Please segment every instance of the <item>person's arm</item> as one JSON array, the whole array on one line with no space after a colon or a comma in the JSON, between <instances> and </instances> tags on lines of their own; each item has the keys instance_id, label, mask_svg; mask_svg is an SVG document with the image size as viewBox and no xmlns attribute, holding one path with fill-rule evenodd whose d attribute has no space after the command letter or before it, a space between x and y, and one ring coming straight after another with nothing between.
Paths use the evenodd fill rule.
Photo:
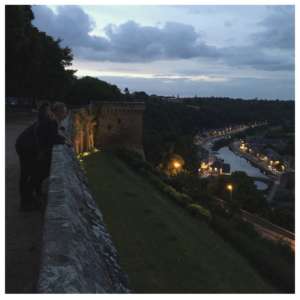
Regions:
<instances>
[{"instance_id":1,"label":"person's arm","mask_svg":"<svg viewBox=\"0 0 300 300\"><path fill-rule=\"evenodd\" d=\"M52 145L61 144L65 144L66 140L67 139L63 136L59 134L58 129L58 125L56 121L53 121L50 123L49 138Z\"/></svg>"}]
</instances>

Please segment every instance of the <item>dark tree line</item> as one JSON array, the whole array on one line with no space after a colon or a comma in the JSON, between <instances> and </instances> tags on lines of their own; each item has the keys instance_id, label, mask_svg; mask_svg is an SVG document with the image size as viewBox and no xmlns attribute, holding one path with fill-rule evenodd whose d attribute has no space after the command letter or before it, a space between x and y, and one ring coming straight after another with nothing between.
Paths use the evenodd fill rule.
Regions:
<instances>
[{"instance_id":1,"label":"dark tree line","mask_svg":"<svg viewBox=\"0 0 300 300\"><path fill-rule=\"evenodd\" d=\"M9 96L41 98L51 99L57 97L63 97L67 92L74 77L74 70L66 70L66 66L70 66L73 58L71 49L67 47L64 48L60 46L60 40L55 40L44 32L40 31L30 23L34 20L34 16L30 6L7 5L5 10L6 16L6 25L5 29L6 39L6 95Z\"/></svg>"},{"instance_id":2,"label":"dark tree line","mask_svg":"<svg viewBox=\"0 0 300 300\"><path fill-rule=\"evenodd\" d=\"M89 103L93 101L117 101L124 100L125 97L121 93L119 89L116 85L112 85L106 82L93 77L86 76L86 77L81 78L73 81L70 91L66 97L66 102L73 105L84 105Z\"/></svg>"}]
</instances>

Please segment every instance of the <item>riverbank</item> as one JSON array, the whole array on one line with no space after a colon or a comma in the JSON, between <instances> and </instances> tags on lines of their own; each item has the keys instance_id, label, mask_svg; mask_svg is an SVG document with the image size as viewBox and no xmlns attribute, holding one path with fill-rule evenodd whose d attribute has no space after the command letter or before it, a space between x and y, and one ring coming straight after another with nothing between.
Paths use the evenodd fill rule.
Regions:
<instances>
[{"instance_id":1,"label":"riverbank","mask_svg":"<svg viewBox=\"0 0 300 300\"><path fill-rule=\"evenodd\" d=\"M239 148L238 142L234 142L229 145L229 149L237 155L244 158L255 167L259 169L269 177L272 181L277 180L280 178L280 175L274 174L274 172L273 172L267 168L260 162L255 158L248 154L240 151Z\"/></svg>"}]
</instances>

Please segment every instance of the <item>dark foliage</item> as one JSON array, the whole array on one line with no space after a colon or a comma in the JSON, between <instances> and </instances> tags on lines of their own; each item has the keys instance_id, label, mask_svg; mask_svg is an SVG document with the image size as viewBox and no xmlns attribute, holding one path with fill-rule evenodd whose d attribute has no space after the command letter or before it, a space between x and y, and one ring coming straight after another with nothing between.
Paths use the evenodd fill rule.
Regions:
<instances>
[{"instance_id":1,"label":"dark foliage","mask_svg":"<svg viewBox=\"0 0 300 300\"><path fill-rule=\"evenodd\" d=\"M74 105L84 105L88 104L93 101L114 101L123 100L122 95L120 91L116 85L112 85L108 83L92 77L87 76L73 81L70 92L67 96L67 103Z\"/></svg>"},{"instance_id":2,"label":"dark foliage","mask_svg":"<svg viewBox=\"0 0 300 300\"><path fill-rule=\"evenodd\" d=\"M214 214L211 225L213 229L221 235L224 239L232 244L241 254L245 256L254 267L266 278L279 288L281 292L289 293L293 293L295 289L295 267L294 256L289 247L283 244L270 242L272 241L265 240L256 235L250 225L243 224L239 221L225 219L219 216Z\"/></svg>"},{"instance_id":3,"label":"dark foliage","mask_svg":"<svg viewBox=\"0 0 300 300\"><path fill-rule=\"evenodd\" d=\"M52 99L64 97L68 91L74 76L74 70L66 70L66 67L70 66L73 58L70 48L66 47L64 48L60 46L60 40L55 40L44 32L40 31L31 24L34 16L30 6L16 5L7 5L5 10L6 18L5 34L6 38L5 48L6 52L6 95L10 96L52 100Z\"/></svg>"},{"instance_id":4,"label":"dark foliage","mask_svg":"<svg viewBox=\"0 0 300 300\"><path fill-rule=\"evenodd\" d=\"M77 79L74 75L76 71L70 69L73 58L71 49L60 45L61 40L56 40L52 37L34 27L31 23L34 17L31 6L23 5L7 5L5 10L6 16L6 24L5 29L6 41L5 45L6 55L6 96L15 97L23 99L42 100L63 100L71 105L86 105L93 101L115 101L126 99L121 93L117 86L107 83L96 78L88 77Z\"/></svg>"}]
</instances>

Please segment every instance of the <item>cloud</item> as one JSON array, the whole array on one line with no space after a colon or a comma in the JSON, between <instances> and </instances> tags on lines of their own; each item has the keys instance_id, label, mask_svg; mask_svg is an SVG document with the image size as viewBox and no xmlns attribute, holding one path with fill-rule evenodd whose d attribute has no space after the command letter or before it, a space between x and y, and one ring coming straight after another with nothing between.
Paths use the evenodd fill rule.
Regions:
<instances>
[{"instance_id":1,"label":"cloud","mask_svg":"<svg viewBox=\"0 0 300 300\"><path fill-rule=\"evenodd\" d=\"M63 39L63 44L71 47L82 57L89 57L94 59L123 62L127 62L150 61L164 59L186 59L196 57L216 57L218 54L216 47L210 46L205 43L199 34L196 33L193 26L174 22L168 22L161 28L149 26L143 26L131 20L119 25L108 24L104 29L106 37L91 36L89 33L94 29L95 25L89 16L78 6L58 6L56 14L50 8L43 6L34 6L33 8L36 18L34 22L37 27L55 37Z\"/></svg>"},{"instance_id":2,"label":"cloud","mask_svg":"<svg viewBox=\"0 0 300 300\"><path fill-rule=\"evenodd\" d=\"M218 55L217 49L207 45L195 31L193 27L189 25L173 22L168 22L161 28L146 26L142 26L133 21L129 21L118 26L114 25L110 25L105 28L105 32L107 36L114 54L114 58L123 61L151 61L161 59L187 59L195 57L214 57Z\"/></svg>"},{"instance_id":3,"label":"cloud","mask_svg":"<svg viewBox=\"0 0 300 300\"><path fill-rule=\"evenodd\" d=\"M49 7L41 5L34 5L33 10L35 17L33 24L41 30L46 32L56 38L62 39L62 44L73 48L80 47L90 47L96 50L105 50L108 46L107 40L103 38L89 35L95 26L94 21L78 6L57 6L57 10L55 14Z\"/></svg>"},{"instance_id":4,"label":"cloud","mask_svg":"<svg viewBox=\"0 0 300 300\"><path fill-rule=\"evenodd\" d=\"M224 22L224 26L227 27L232 27L233 25L233 23L231 21L227 20L225 21Z\"/></svg>"},{"instance_id":5,"label":"cloud","mask_svg":"<svg viewBox=\"0 0 300 300\"><path fill-rule=\"evenodd\" d=\"M258 24L263 30L252 35L252 39L255 45L262 47L269 48L290 49L294 49L295 45L295 17L294 6L279 6L275 7L272 7L271 12L267 17Z\"/></svg>"},{"instance_id":6,"label":"cloud","mask_svg":"<svg viewBox=\"0 0 300 300\"><path fill-rule=\"evenodd\" d=\"M247 46L239 46L217 47L207 44L202 34L196 31L193 26L176 22L167 22L163 25L158 27L152 26L144 26L134 21L130 20L120 24L110 24L104 27L104 36L90 35L96 25L89 15L79 6L57 6L56 12L45 6L32 6L36 17L34 24L40 29L45 31L54 37L63 39L63 45L70 46L73 50L75 57L95 61L105 61L127 63L151 62L165 60L172 61L198 59L199 65L204 61L220 63L237 68L251 67L258 70L277 71L288 70L293 71L294 65L293 49L294 45L294 8L282 6L271 9L264 19L259 22L260 32L250 35ZM226 18L225 26L230 24L230 30L234 30L233 24Z\"/></svg>"},{"instance_id":7,"label":"cloud","mask_svg":"<svg viewBox=\"0 0 300 300\"><path fill-rule=\"evenodd\" d=\"M223 49L222 61L227 64L231 66L239 67L243 67L247 66L256 69L261 70L276 71L289 70L293 70L294 66L294 57L291 52L285 53L275 51L266 51L256 46L245 46L243 47L228 47Z\"/></svg>"}]
</instances>

